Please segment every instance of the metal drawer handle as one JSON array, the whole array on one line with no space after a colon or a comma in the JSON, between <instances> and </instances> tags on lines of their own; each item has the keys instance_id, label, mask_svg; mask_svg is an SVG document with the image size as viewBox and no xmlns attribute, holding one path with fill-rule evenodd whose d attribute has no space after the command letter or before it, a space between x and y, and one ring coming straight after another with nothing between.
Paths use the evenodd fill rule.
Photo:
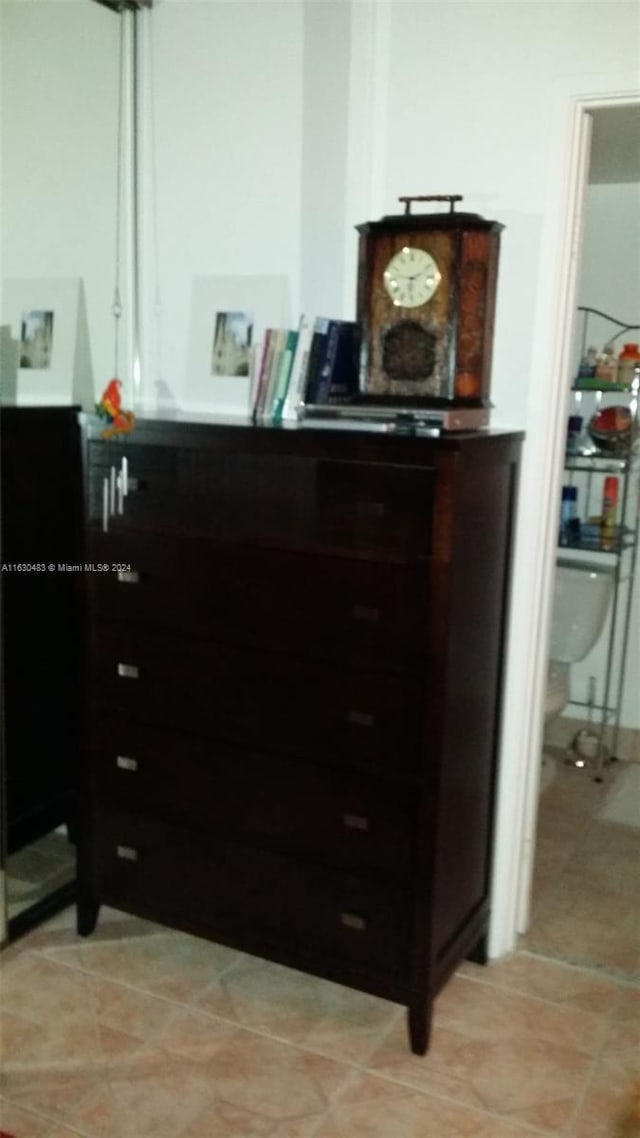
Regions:
<instances>
[{"instance_id":1,"label":"metal drawer handle","mask_svg":"<svg viewBox=\"0 0 640 1138\"><path fill-rule=\"evenodd\" d=\"M356 726L368 728L373 728L375 723L375 718L372 714L355 710L350 710L348 713L348 720L349 724Z\"/></svg>"},{"instance_id":2,"label":"metal drawer handle","mask_svg":"<svg viewBox=\"0 0 640 1138\"><path fill-rule=\"evenodd\" d=\"M117 663L117 674L119 677L135 679L139 678L139 668L138 666L122 663Z\"/></svg>"},{"instance_id":3,"label":"metal drawer handle","mask_svg":"<svg viewBox=\"0 0 640 1138\"><path fill-rule=\"evenodd\" d=\"M109 479L105 477L103 480L102 507L102 529L104 533L108 532L109 524L109 496L110 492L109 485Z\"/></svg>"},{"instance_id":4,"label":"metal drawer handle","mask_svg":"<svg viewBox=\"0 0 640 1138\"><path fill-rule=\"evenodd\" d=\"M367 930L367 919L358 914L350 912L342 912L340 915L340 922L343 927L356 931L361 932Z\"/></svg>"},{"instance_id":5,"label":"metal drawer handle","mask_svg":"<svg viewBox=\"0 0 640 1138\"><path fill-rule=\"evenodd\" d=\"M382 518L385 513L385 503L380 501L360 500L357 503L357 512L365 517Z\"/></svg>"},{"instance_id":6,"label":"metal drawer handle","mask_svg":"<svg viewBox=\"0 0 640 1138\"><path fill-rule=\"evenodd\" d=\"M343 816L343 823L346 828L352 829L365 832L369 830L369 820L366 816L355 814L345 813Z\"/></svg>"},{"instance_id":7,"label":"metal drawer handle","mask_svg":"<svg viewBox=\"0 0 640 1138\"><path fill-rule=\"evenodd\" d=\"M136 772L138 769L138 762L136 759L121 755L118 755L116 759L116 764L118 768L125 771Z\"/></svg>"},{"instance_id":8,"label":"metal drawer handle","mask_svg":"<svg viewBox=\"0 0 640 1138\"><path fill-rule=\"evenodd\" d=\"M376 607L369 607L358 604L353 605L353 618L358 621L369 622L378 622L380 619L380 610Z\"/></svg>"},{"instance_id":9,"label":"metal drawer handle","mask_svg":"<svg viewBox=\"0 0 640 1138\"><path fill-rule=\"evenodd\" d=\"M117 579L119 583L134 584L138 584L140 581L140 575L138 571L133 571L119 570L117 573Z\"/></svg>"},{"instance_id":10,"label":"metal drawer handle","mask_svg":"<svg viewBox=\"0 0 640 1138\"><path fill-rule=\"evenodd\" d=\"M139 861L139 853L137 849L133 847L121 845L116 846L116 854L119 859L135 862Z\"/></svg>"}]
</instances>

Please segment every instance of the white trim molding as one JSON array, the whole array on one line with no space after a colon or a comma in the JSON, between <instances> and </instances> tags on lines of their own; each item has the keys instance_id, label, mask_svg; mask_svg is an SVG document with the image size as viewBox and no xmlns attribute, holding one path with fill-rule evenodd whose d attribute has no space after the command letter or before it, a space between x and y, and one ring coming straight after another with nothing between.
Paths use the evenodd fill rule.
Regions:
<instances>
[{"instance_id":1,"label":"white trim molding","mask_svg":"<svg viewBox=\"0 0 640 1138\"><path fill-rule=\"evenodd\" d=\"M640 103L640 74L604 74L558 78L553 89L553 132L549 147L549 177L541 246L541 262L549 271L540 275L532 368L535 379L529 399L519 503L510 634L506 670L507 685L501 747L501 769L497 810L489 955L494 958L513 951L528 924L537 817L548 644L562 461L564 451L566 415L570 394L570 357L574 325L584 197L588 175L590 111L599 107Z\"/></svg>"}]
</instances>

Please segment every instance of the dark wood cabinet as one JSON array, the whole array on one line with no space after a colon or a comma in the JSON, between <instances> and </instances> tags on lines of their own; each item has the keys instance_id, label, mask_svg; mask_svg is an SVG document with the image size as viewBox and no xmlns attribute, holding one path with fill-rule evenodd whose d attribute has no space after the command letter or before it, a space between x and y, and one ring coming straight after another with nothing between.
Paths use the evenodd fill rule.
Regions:
<instances>
[{"instance_id":1,"label":"dark wood cabinet","mask_svg":"<svg viewBox=\"0 0 640 1138\"><path fill-rule=\"evenodd\" d=\"M80 718L81 634L81 588L77 573L65 567L78 564L82 541L82 490L81 439L77 407L6 407L1 410L2 624L2 685L6 839L7 853L13 853L65 822L73 833L75 826Z\"/></svg>"},{"instance_id":2,"label":"dark wood cabinet","mask_svg":"<svg viewBox=\"0 0 640 1138\"><path fill-rule=\"evenodd\" d=\"M103 902L406 1004L413 1050L422 1054L427 1047L432 1000L461 959L483 953L489 918L489 878L504 635L520 435L505 433L424 437L306 427L279 429L227 423L142 420L125 440L104 441L97 422L85 420L86 560L94 568L84 574L88 602L87 749L80 855L78 930L88 936Z\"/></svg>"}]
</instances>

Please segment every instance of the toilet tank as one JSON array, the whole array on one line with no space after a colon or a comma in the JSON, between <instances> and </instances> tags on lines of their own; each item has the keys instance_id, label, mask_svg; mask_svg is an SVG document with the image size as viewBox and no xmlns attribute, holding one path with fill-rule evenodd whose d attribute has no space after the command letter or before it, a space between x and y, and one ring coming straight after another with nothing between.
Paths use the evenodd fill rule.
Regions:
<instances>
[{"instance_id":1,"label":"toilet tank","mask_svg":"<svg viewBox=\"0 0 640 1138\"><path fill-rule=\"evenodd\" d=\"M578 563L559 559L556 565L555 585L550 650L550 658L567 663L578 662L586 657L601 635L612 597L615 571L613 566L584 561Z\"/></svg>"}]
</instances>

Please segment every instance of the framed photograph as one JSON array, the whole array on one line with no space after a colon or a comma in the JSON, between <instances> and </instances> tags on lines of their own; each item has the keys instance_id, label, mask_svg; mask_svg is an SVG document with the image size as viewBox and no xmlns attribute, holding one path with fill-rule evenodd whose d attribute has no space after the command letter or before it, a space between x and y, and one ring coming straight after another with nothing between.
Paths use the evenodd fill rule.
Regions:
<instances>
[{"instance_id":1,"label":"framed photograph","mask_svg":"<svg viewBox=\"0 0 640 1138\"><path fill-rule=\"evenodd\" d=\"M7 328L17 356L17 370L13 394L9 395L8 388L3 393L3 401L26 406L78 404L85 408L93 407L94 393L83 282L80 278L46 279L10 279L4 283L2 301L2 325Z\"/></svg>"},{"instance_id":2,"label":"framed photograph","mask_svg":"<svg viewBox=\"0 0 640 1138\"><path fill-rule=\"evenodd\" d=\"M251 370L255 347L262 339L266 327L286 327L290 318L289 282L285 276L261 276L197 277L193 282L187 354L187 369L183 402L185 409L197 412L217 412L242 415L249 413Z\"/></svg>"},{"instance_id":3,"label":"framed photograph","mask_svg":"<svg viewBox=\"0 0 640 1138\"><path fill-rule=\"evenodd\" d=\"M244 312L216 312L212 350L211 374L216 376L237 377L245 377L249 375L250 354L252 338L253 318L251 314Z\"/></svg>"},{"instance_id":4,"label":"framed photograph","mask_svg":"<svg viewBox=\"0 0 640 1138\"><path fill-rule=\"evenodd\" d=\"M12 336L12 330L9 324L0 326L0 403L13 406L16 402L19 355L20 345L18 340Z\"/></svg>"}]
</instances>

